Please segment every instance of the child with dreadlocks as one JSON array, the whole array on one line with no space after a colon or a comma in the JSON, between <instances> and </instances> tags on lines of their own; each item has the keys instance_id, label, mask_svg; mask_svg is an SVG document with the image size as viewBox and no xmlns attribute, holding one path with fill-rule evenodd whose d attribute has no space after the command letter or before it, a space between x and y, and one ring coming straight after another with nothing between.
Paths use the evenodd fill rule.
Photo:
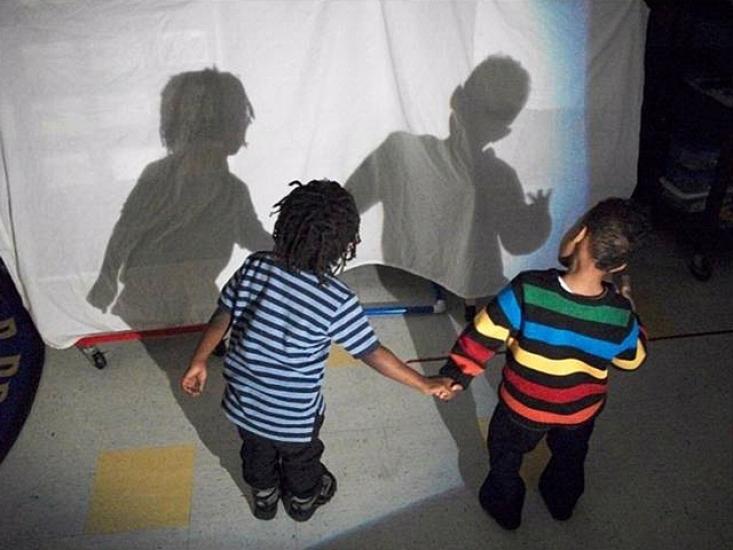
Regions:
<instances>
[{"instance_id":1,"label":"child with dreadlocks","mask_svg":"<svg viewBox=\"0 0 733 550\"><path fill-rule=\"evenodd\" d=\"M196 349L181 382L183 390L194 397L202 392L207 376L207 359L231 324L230 346L226 355L224 375L227 383L223 403L226 415L237 426L242 442L243 479L254 489L254 515L260 519L273 519L281 495L287 513L297 521L307 521L318 507L330 500L336 490L336 480L320 461L325 446L319 438L325 407L321 390L326 360L333 340L382 375L444 400L452 396L449 378L427 378L407 366L378 341L353 291L334 276L354 254L358 243L359 215L351 194L334 181L312 181L306 185L293 181L294 190L274 206L278 215L273 234L275 245L273 252L258 252L249 256L221 292L218 307Z\"/></svg>"}]
</instances>

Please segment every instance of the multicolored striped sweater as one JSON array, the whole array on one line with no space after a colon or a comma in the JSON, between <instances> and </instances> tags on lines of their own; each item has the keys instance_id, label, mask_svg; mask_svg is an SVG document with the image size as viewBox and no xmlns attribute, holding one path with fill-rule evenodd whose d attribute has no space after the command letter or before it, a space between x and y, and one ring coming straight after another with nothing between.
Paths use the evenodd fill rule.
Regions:
<instances>
[{"instance_id":1,"label":"multicolored striped sweater","mask_svg":"<svg viewBox=\"0 0 733 550\"><path fill-rule=\"evenodd\" d=\"M600 296L593 297L581 296L566 291L560 283L561 272L551 269L543 271L528 271L520 274L483 309L459 336L441 373L467 387L472 378L483 373L486 363L502 345L506 345L506 361L499 390L500 399L521 423L530 427L566 426L580 424L598 415L606 400L608 368L612 365L625 370L637 369L646 357L646 339L645 334L628 300L616 292L609 283Z\"/></svg>"}]
</instances>

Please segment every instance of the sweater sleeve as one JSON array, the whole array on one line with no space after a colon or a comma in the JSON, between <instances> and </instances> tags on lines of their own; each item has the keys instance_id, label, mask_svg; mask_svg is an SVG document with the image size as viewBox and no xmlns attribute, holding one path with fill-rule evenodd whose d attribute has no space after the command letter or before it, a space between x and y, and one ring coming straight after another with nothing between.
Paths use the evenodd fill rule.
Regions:
<instances>
[{"instance_id":1,"label":"sweater sleeve","mask_svg":"<svg viewBox=\"0 0 733 550\"><path fill-rule=\"evenodd\" d=\"M461 333L452 348L448 359L440 371L441 375L451 378L466 388L473 378L483 373L486 362L494 356L497 350L508 342L520 329L522 322L522 299L521 286L516 278L511 284L506 287L483 309L475 317Z\"/></svg>"},{"instance_id":2,"label":"sweater sleeve","mask_svg":"<svg viewBox=\"0 0 733 550\"><path fill-rule=\"evenodd\" d=\"M617 367L624 370L636 370L646 360L647 354L647 337L646 332L637 315L633 314L631 317L629 332L623 343L621 344L619 353L612 359L612 364Z\"/></svg>"}]
</instances>

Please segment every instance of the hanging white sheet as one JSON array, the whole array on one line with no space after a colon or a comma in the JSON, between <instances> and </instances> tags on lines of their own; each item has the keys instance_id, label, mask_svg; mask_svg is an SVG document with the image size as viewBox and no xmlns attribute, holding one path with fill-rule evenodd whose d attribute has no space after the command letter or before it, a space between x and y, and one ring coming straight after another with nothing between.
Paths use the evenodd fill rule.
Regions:
<instances>
[{"instance_id":1,"label":"hanging white sheet","mask_svg":"<svg viewBox=\"0 0 733 550\"><path fill-rule=\"evenodd\" d=\"M636 0L592 1L512 0L408 2L240 1L141 1L49 2L17 0L0 4L0 251L48 345L65 348L87 334L199 323L209 318L218 289L250 251L267 245L274 220L268 215L292 179L335 178L354 192L362 212L362 243L351 266L374 263L393 265L432 280L466 298L490 295L521 269L553 265L559 236L588 206L607 196L629 196L635 184L646 9ZM247 145L228 157L200 150L177 157L160 145L161 93L174 76L215 66L242 83L256 116L246 132Z\"/></svg>"}]
</instances>

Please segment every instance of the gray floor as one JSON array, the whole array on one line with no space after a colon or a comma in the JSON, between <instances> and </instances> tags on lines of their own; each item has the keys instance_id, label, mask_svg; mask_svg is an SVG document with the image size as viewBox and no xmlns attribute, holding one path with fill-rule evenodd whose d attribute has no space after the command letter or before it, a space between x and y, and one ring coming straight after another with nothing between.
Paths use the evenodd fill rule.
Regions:
<instances>
[{"instance_id":1,"label":"gray floor","mask_svg":"<svg viewBox=\"0 0 733 550\"><path fill-rule=\"evenodd\" d=\"M294 523L281 510L271 523L253 519L240 482L237 436L218 410L222 384L215 361L207 394L199 400L185 399L175 386L195 343L196 335L102 346L111 363L106 370L95 370L77 350L50 350L33 411L16 445L0 467L0 539L2 548L138 548L369 548L449 548L682 549L733 548L733 386L732 333L712 336L657 340L650 345L650 360L636 373L612 372L609 404L599 420L587 465L587 489L571 521L554 522L542 505L535 485L547 455L542 447L527 458L523 471L529 487L522 526L517 532L504 532L479 509L475 496L486 470L487 458L483 440L487 418L494 406L500 358L493 360L485 377L476 380L470 391L450 403L439 403L384 379L363 365L329 366L326 378L327 418L322 435L327 447L324 460L339 480L339 493L306 524ZM98 455L104 451L189 444L196 448L190 516L187 526L133 531L106 535L90 534L86 528ZM729 253L719 260L713 280L701 284L690 277L682 250L667 238L658 237L632 269L637 304L653 338L733 328L733 270ZM450 314L425 317L374 318L374 325L384 343L405 359L445 354L462 322L462 302L450 299ZM402 301L430 301L429 284L388 269L361 268L345 274L366 302L385 301L395 296ZM427 362L421 367L432 373L441 363Z\"/></svg>"}]
</instances>

